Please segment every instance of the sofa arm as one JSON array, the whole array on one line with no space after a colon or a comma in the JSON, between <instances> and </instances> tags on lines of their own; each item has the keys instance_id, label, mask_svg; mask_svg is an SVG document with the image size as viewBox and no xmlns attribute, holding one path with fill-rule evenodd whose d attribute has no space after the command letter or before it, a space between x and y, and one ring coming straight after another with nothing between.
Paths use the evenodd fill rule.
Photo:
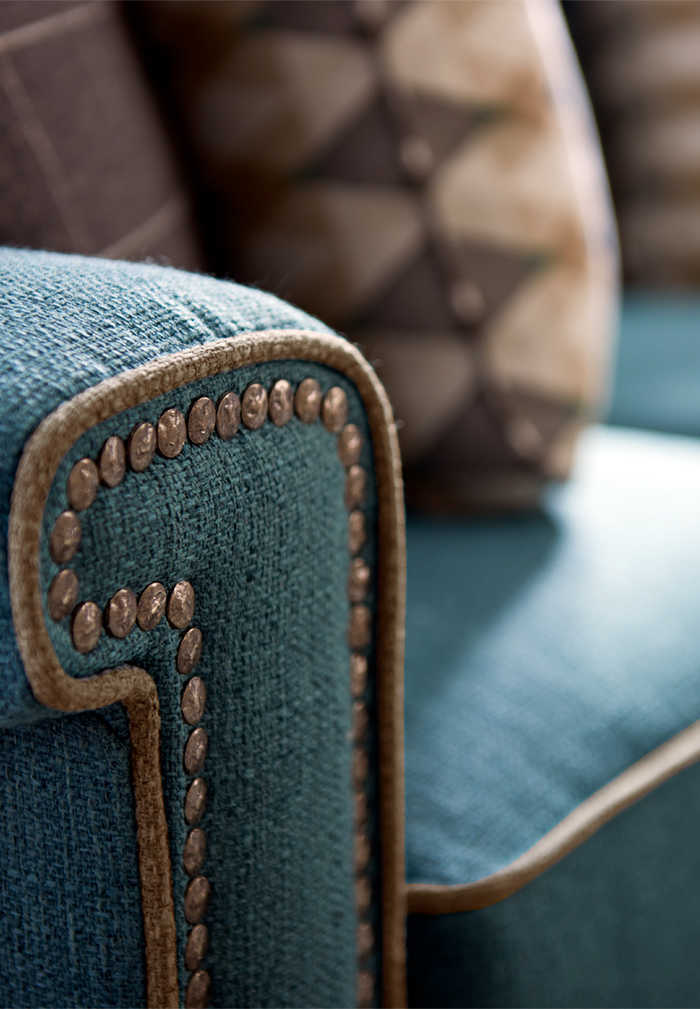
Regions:
<instances>
[{"instance_id":1,"label":"sofa arm","mask_svg":"<svg viewBox=\"0 0 700 1009\"><path fill-rule=\"evenodd\" d=\"M9 523L9 577L2 594L2 799L7 815L2 851L4 918L0 956L7 1005L311 1005L399 1004L403 997L403 876L401 724L403 529L399 464L391 410L373 372L355 349L301 313L260 292L171 270L43 254L1 251L3 516Z\"/></svg>"}]
</instances>

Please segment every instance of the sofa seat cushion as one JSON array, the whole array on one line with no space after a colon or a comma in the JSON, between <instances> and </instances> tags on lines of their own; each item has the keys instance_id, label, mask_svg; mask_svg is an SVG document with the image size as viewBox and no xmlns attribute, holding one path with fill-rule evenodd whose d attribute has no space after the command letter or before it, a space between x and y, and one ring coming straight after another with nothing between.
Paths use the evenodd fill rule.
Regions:
<instances>
[{"instance_id":1,"label":"sofa seat cushion","mask_svg":"<svg viewBox=\"0 0 700 1009\"><path fill-rule=\"evenodd\" d=\"M636 292L625 297L620 323L616 373L607 423L688 435L700 435L700 398L698 394L698 375L700 371L700 342L698 338L698 321L700 317L700 297L691 293L661 295L647 292Z\"/></svg>"},{"instance_id":2,"label":"sofa seat cushion","mask_svg":"<svg viewBox=\"0 0 700 1009\"><path fill-rule=\"evenodd\" d=\"M528 515L436 524L413 520L410 524L407 674L407 867L413 911L437 910L425 883L463 888L507 869L597 791L693 723L700 714L700 649L697 636L696 574L700 561L696 506L700 488L700 444L685 438L600 428L586 435L574 482L552 494L539 512ZM697 767L673 777L554 866L508 896L508 885L494 896L452 901L453 914L412 915L409 931L409 975L413 1005L681 1005L700 984L700 968L686 950L700 938L692 894L700 864L693 836L700 812Z\"/></svg>"}]
</instances>

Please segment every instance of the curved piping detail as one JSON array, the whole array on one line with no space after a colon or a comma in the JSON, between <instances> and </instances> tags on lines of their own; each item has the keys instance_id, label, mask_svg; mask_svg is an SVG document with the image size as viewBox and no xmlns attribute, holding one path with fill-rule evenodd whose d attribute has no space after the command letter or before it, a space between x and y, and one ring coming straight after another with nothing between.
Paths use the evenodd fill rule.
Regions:
<instances>
[{"instance_id":1,"label":"curved piping detail","mask_svg":"<svg viewBox=\"0 0 700 1009\"><path fill-rule=\"evenodd\" d=\"M378 495L378 600L377 622L378 716L382 899L382 996L384 1005L405 1006L405 906L403 776L403 670L405 587L405 539L401 467L396 428L388 398L374 371L354 346L337 336L297 330L276 330L250 333L189 348L108 379L68 400L43 420L27 442L15 477L9 521L9 580L14 629L27 677L35 697L44 705L62 711L93 710L121 700L129 712L147 967L148 1007L168 1007L178 1002L176 943L167 825L164 809L159 749L160 723L156 685L146 671L136 667L122 667L80 679L69 676L61 666L45 625L39 566L39 549L44 508L59 463L74 442L91 427L125 410L151 400L189 382L250 365L277 360L309 361L333 367L353 382L363 402L370 427Z\"/></svg>"},{"instance_id":2,"label":"curved piping detail","mask_svg":"<svg viewBox=\"0 0 700 1009\"><path fill-rule=\"evenodd\" d=\"M647 754L585 800L521 856L501 870L468 884L452 885L411 884L407 888L408 912L433 915L455 913L483 908L506 899L531 882L595 834L601 827L675 775L700 760L700 720Z\"/></svg>"}]
</instances>

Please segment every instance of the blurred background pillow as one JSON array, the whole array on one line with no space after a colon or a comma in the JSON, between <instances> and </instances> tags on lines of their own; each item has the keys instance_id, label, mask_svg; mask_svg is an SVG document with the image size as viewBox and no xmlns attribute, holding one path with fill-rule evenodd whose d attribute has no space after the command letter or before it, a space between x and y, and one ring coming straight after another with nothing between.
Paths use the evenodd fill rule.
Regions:
<instances>
[{"instance_id":1,"label":"blurred background pillow","mask_svg":"<svg viewBox=\"0 0 700 1009\"><path fill-rule=\"evenodd\" d=\"M596 411L605 392L616 295L616 243L602 164L586 100L559 8L551 0L387 2L155 2L129 6L178 140L193 173L213 270L270 289L326 320L362 346L386 383L400 421L409 503L444 509L531 504L545 480L567 476L578 429Z\"/></svg>"},{"instance_id":2,"label":"blurred background pillow","mask_svg":"<svg viewBox=\"0 0 700 1009\"><path fill-rule=\"evenodd\" d=\"M0 243L133 259L152 258L236 278L274 291L317 314L361 344L387 384L400 422L409 502L442 510L532 504L546 479L566 477L579 428L597 410L605 393L616 292L615 236L598 146L566 30L555 0L396 0L153 2L138 3L8 0L0 6Z\"/></svg>"}]
</instances>

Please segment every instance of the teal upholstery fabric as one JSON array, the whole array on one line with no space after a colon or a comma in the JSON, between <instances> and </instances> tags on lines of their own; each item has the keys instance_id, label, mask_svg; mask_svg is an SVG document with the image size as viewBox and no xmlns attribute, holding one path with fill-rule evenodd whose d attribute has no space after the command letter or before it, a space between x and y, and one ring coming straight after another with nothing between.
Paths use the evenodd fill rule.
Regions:
<instances>
[{"instance_id":1,"label":"teal upholstery fabric","mask_svg":"<svg viewBox=\"0 0 700 1009\"><path fill-rule=\"evenodd\" d=\"M614 820L564 860L505 901L479 911L435 917L410 915L408 926L408 978L411 1006L540 1009L581 1009L619 1007L697 1007L700 988L700 958L696 955L700 938L697 885L700 874L700 768L696 764Z\"/></svg>"},{"instance_id":2,"label":"teal upholstery fabric","mask_svg":"<svg viewBox=\"0 0 700 1009\"><path fill-rule=\"evenodd\" d=\"M104 712L74 715L0 731L0 791L4 825L0 845L0 898L3 910L0 920L2 1003L6 1006L63 1006L146 1005L141 955L143 936L138 908L140 899L133 806L131 801L128 726L122 707L116 706Z\"/></svg>"},{"instance_id":3,"label":"teal upholstery fabric","mask_svg":"<svg viewBox=\"0 0 700 1009\"><path fill-rule=\"evenodd\" d=\"M188 578L196 593L194 624L202 630L204 645L198 669L208 688L204 725L210 740L205 772L210 794L203 822L209 845L204 871L213 884L209 915L212 1006L354 1005L356 977L347 587L348 559L344 480L335 438L319 423L309 427L295 418L282 428L242 429L230 443L214 437L202 447L187 444L176 460L156 457L145 474L130 473L116 489L101 489L94 504L81 515L84 539L72 565L80 580L80 597L104 605L117 589L127 585L137 593L155 579L167 586ZM10 450L2 485L7 488L24 437L51 406L102 377L180 347L250 329L319 326L300 313L258 292L161 268L94 262L67 257L5 253L3 352L10 365L1 415ZM161 746L180 950L185 942L183 848L186 830L182 810L187 782L181 758L188 733L179 709L183 680L174 667L180 635L165 622L146 634L136 627L124 641L103 635L95 651L81 657L71 646L68 620L55 624L46 617L53 643L64 668L75 677L127 662L146 667L158 684L163 725ZM86 455L95 458L108 434L126 436L138 421L155 421L166 407L186 409L195 398L285 378L295 384L308 375L347 390L350 419L365 434L362 463L369 473L366 558L373 571L375 506L370 439L362 406L352 385L327 367L288 361L247 368L192 383L97 426L78 440L59 467L46 508L41 563L42 582L46 587L57 570L46 545L55 516L66 506L65 481L73 462ZM54 1005L138 1005L144 996L139 901L128 901L113 879L98 904L82 911L85 920L94 922L111 968L107 976L92 977L93 959L85 956L86 983L63 1000L65 971L60 956L41 966L41 983L35 982L36 962L17 982L25 1005L46 1004L46 986L55 983ZM130 785L121 765L106 765L89 735L77 729L82 762L91 769L79 794L69 785L61 802L100 809L113 791L127 804ZM4 725L48 715L27 697L22 671L3 634ZM40 943L45 925L21 886L17 894L25 933ZM126 858L131 879L134 852L121 850L119 833L99 833L100 852L110 865ZM61 897L71 914L90 898L74 886ZM53 895L57 868L43 861L36 869ZM117 912L131 939L114 946ZM24 772L21 762L7 788L16 787ZM54 941L70 955L69 936ZM66 844L59 829L53 844Z\"/></svg>"},{"instance_id":4,"label":"teal upholstery fabric","mask_svg":"<svg viewBox=\"0 0 700 1009\"><path fill-rule=\"evenodd\" d=\"M658 295L638 293L627 295L624 301L619 335L617 367L608 422L618 425L652 429L673 433L700 435L700 397L698 390L700 379L700 296Z\"/></svg>"},{"instance_id":5,"label":"teal upholstery fabric","mask_svg":"<svg viewBox=\"0 0 700 1009\"><path fill-rule=\"evenodd\" d=\"M585 435L573 484L555 491L540 511L524 516L434 523L413 519L408 530L408 620L406 688L407 861L409 882L464 884L503 867L526 850L590 794L643 755L700 717L700 649L697 632L696 572L700 569L697 505L700 494L700 444L684 438L600 428ZM418 1006L697 1005L698 968L687 956L700 937L694 894L697 882L698 770L689 770L514 897L488 910L434 919L415 916L409 928L411 1003Z\"/></svg>"},{"instance_id":6,"label":"teal upholstery fabric","mask_svg":"<svg viewBox=\"0 0 700 1009\"><path fill-rule=\"evenodd\" d=\"M14 474L25 442L40 420L66 399L108 377L186 347L245 332L275 328L326 329L319 322L270 295L251 289L167 268L21 250L0 248L0 444L0 571L6 572L7 519ZM35 716L38 710L29 691L14 643L5 575L0 580L0 665L2 688L0 695L0 725L10 725Z\"/></svg>"}]
</instances>

